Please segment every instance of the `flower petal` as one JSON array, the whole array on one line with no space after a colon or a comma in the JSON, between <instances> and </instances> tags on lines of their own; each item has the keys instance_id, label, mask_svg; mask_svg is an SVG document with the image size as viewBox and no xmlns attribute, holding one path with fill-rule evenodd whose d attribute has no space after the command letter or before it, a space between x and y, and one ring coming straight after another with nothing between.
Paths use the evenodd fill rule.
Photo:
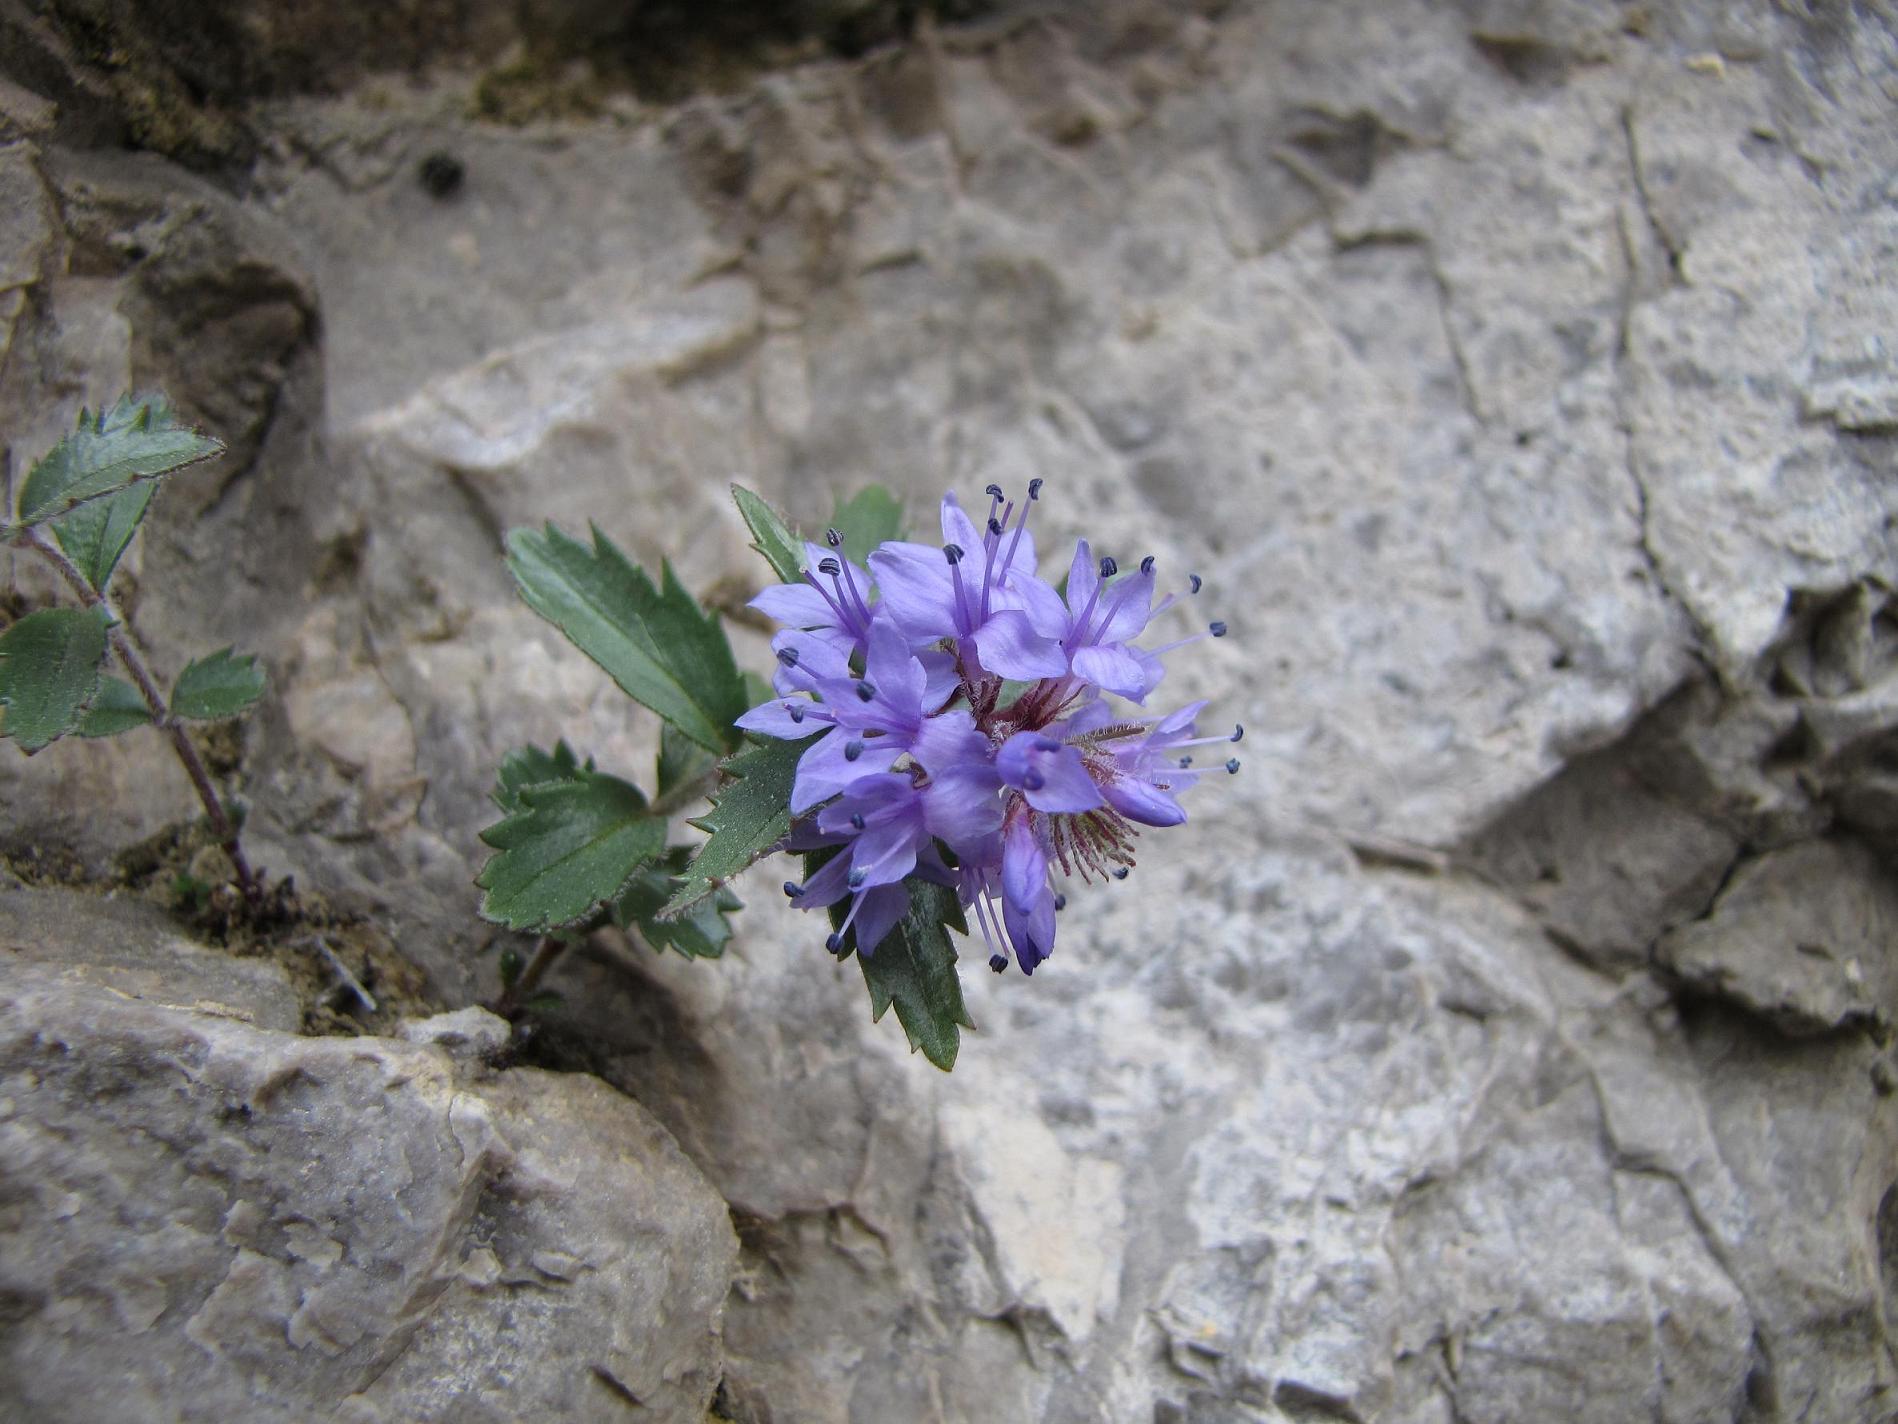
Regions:
<instances>
[{"instance_id":1,"label":"flower petal","mask_svg":"<svg viewBox=\"0 0 1898 1424\"><path fill-rule=\"evenodd\" d=\"M962 858L1001 827L1002 815L999 777L988 766L957 766L932 777L931 785L923 792L924 824L928 833L945 841Z\"/></svg>"},{"instance_id":2,"label":"flower petal","mask_svg":"<svg viewBox=\"0 0 1898 1424\"><path fill-rule=\"evenodd\" d=\"M978 558L983 545L983 536L967 513L962 509L953 491L944 495L941 506L941 527L945 544L956 544L967 554Z\"/></svg>"},{"instance_id":3,"label":"flower petal","mask_svg":"<svg viewBox=\"0 0 1898 1424\"><path fill-rule=\"evenodd\" d=\"M862 749L854 759L846 757L846 748L857 738L845 728L838 727L815 742L799 760L790 806L794 814L808 809L842 792L855 781L867 775L888 771L902 749L892 745L887 737L861 743Z\"/></svg>"},{"instance_id":4,"label":"flower petal","mask_svg":"<svg viewBox=\"0 0 1898 1424\"><path fill-rule=\"evenodd\" d=\"M943 774L955 767L966 765L988 767L990 760L989 740L974 727L973 719L967 709L959 708L924 720L909 748L910 755L933 775Z\"/></svg>"},{"instance_id":5,"label":"flower petal","mask_svg":"<svg viewBox=\"0 0 1898 1424\"><path fill-rule=\"evenodd\" d=\"M799 740L829 728L828 716L820 720L811 716L810 711L818 705L801 696L776 698L751 709L736 720L735 726L781 740Z\"/></svg>"},{"instance_id":6,"label":"flower petal","mask_svg":"<svg viewBox=\"0 0 1898 1424\"><path fill-rule=\"evenodd\" d=\"M1031 911L1036 899L1048 891L1048 860L1026 815L1017 815L1007 826L1003 834L1001 882L1004 901L1017 907L1024 913Z\"/></svg>"},{"instance_id":7,"label":"flower petal","mask_svg":"<svg viewBox=\"0 0 1898 1424\"><path fill-rule=\"evenodd\" d=\"M1098 573L1088 542L1082 538L1077 543L1071 563L1065 592L1067 606L1077 621L1093 599L1099 582Z\"/></svg>"},{"instance_id":8,"label":"flower petal","mask_svg":"<svg viewBox=\"0 0 1898 1424\"><path fill-rule=\"evenodd\" d=\"M1111 777L1101 789L1108 803L1117 811L1131 820L1154 827L1168 827L1183 823L1187 819L1185 810L1167 792L1135 775Z\"/></svg>"},{"instance_id":9,"label":"flower petal","mask_svg":"<svg viewBox=\"0 0 1898 1424\"><path fill-rule=\"evenodd\" d=\"M1132 699L1144 696L1148 689L1148 671L1135 655L1118 646L1091 646L1078 649L1071 660L1074 675L1107 691Z\"/></svg>"},{"instance_id":10,"label":"flower petal","mask_svg":"<svg viewBox=\"0 0 1898 1424\"><path fill-rule=\"evenodd\" d=\"M878 698L894 711L915 716L921 716L927 674L910 650L910 640L890 619L877 619L871 625L865 664L866 679L874 686Z\"/></svg>"},{"instance_id":11,"label":"flower petal","mask_svg":"<svg viewBox=\"0 0 1898 1424\"><path fill-rule=\"evenodd\" d=\"M1065 637L1069 628L1069 618L1066 606L1054 588L1041 579L1018 573L1011 575L999 605L1003 607L1019 607L1026 613L1034 630L1042 636L1058 641Z\"/></svg>"},{"instance_id":12,"label":"flower petal","mask_svg":"<svg viewBox=\"0 0 1898 1424\"><path fill-rule=\"evenodd\" d=\"M912 638L934 638L952 635L956 632L955 597L948 566L940 550L921 545L886 543L869 558L881 596L880 611L885 611Z\"/></svg>"},{"instance_id":13,"label":"flower petal","mask_svg":"<svg viewBox=\"0 0 1898 1424\"><path fill-rule=\"evenodd\" d=\"M960 684L955 657L951 654L933 649L926 649L915 654L925 673L925 687L921 704L926 714L935 712L951 699L959 689Z\"/></svg>"},{"instance_id":14,"label":"flower petal","mask_svg":"<svg viewBox=\"0 0 1898 1424\"><path fill-rule=\"evenodd\" d=\"M810 628L833 625L838 621L837 613L819 590L808 582L775 584L764 589L750 601L749 606L792 628Z\"/></svg>"},{"instance_id":15,"label":"flower petal","mask_svg":"<svg viewBox=\"0 0 1898 1424\"><path fill-rule=\"evenodd\" d=\"M1067 660L1058 643L1036 633L1026 614L1017 610L1004 610L990 614L990 619L974 632L972 639L984 668L1005 678L1028 680L1063 676L1067 671Z\"/></svg>"},{"instance_id":16,"label":"flower petal","mask_svg":"<svg viewBox=\"0 0 1898 1424\"><path fill-rule=\"evenodd\" d=\"M853 926L858 954L870 957L880 943L909 910L909 894L907 888L901 884L877 885L865 892Z\"/></svg>"}]
</instances>

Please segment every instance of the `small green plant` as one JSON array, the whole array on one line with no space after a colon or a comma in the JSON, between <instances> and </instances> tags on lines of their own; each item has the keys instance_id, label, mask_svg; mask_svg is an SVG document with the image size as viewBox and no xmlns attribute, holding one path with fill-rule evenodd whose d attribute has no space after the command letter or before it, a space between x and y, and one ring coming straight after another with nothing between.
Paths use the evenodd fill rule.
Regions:
<instances>
[{"instance_id":1,"label":"small green plant","mask_svg":"<svg viewBox=\"0 0 1898 1424\"><path fill-rule=\"evenodd\" d=\"M123 396L108 412L81 411L75 429L32 466L0 525L0 543L35 553L55 568L80 605L28 612L0 633L0 737L10 738L29 756L69 733L98 739L153 725L168 739L188 775L248 902L258 900L262 887L241 850L236 819L220 798L184 724L230 718L246 710L263 692L264 676L253 658L223 649L189 663L164 695L109 596L113 574L151 504L160 478L221 454L224 445L181 422L164 395ZM108 654L115 655L131 681L105 673Z\"/></svg>"}]
</instances>

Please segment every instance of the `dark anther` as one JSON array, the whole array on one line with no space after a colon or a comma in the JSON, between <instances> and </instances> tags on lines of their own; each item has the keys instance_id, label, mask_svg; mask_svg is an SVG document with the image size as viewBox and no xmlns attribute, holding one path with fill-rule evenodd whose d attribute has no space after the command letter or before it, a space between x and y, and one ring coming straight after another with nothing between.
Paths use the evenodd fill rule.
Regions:
<instances>
[{"instance_id":1,"label":"dark anther","mask_svg":"<svg viewBox=\"0 0 1898 1424\"><path fill-rule=\"evenodd\" d=\"M997 953L990 956L988 964L993 972L999 974L1005 971L1008 960L1002 955Z\"/></svg>"},{"instance_id":2,"label":"dark anther","mask_svg":"<svg viewBox=\"0 0 1898 1424\"><path fill-rule=\"evenodd\" d=\"M850 871L847 880L850 889L855 890L861 888L867 878L867 869L857 868Z\"/></svg>"},{"instance_id":3,"label":"dark anther","mask_svg":"<svg viewBox=\"0 0 1898 1424\"><path fill-rule=\"evenodd\" d=\"M1005 498L1004 493L998 483L991 483L985 487L984 493L988 495L993 499L998 501Z\"/></svg>"},{"instance_id":4,"label":"dark anther","mask_svg":"<svg viewBox=\"0 0 1898 1424\"><path fill-rule=\"evenodd\" d=\"M806 712L804 708L794 703L787 703L786 709L794 725L801 724L806 716Z\"/></svg>"},{"instance_id":5,"label":"dark anther","mask_svg":"<svg viewBox=\"0 0 1898 1424\"><path fill-rule=\"evenodd\" d=\"M860 740L854 740L847 741L843 749L843 754L846 761L854 763L862 754L865 744Z\"/></svg>"},{"instance_id":6,"label":"dark anther","mask_svg":"<svg viewBox=\"0 0 1898 1424\"><path fill-rule=\"evenodd\" d=\"M1103 581L1112 577L1118 572L1117 562L1110 556L1103 556L1099 563L1099 576Z\"/></svg>"},{"instance_id":7,"label":"dark anther","mask_svg":"<svg viewBox=\"0 0 1898 1424\"><path fill-rule=\"evenodd\" d=\"M1028 499L1038 501L1044 481L1040 478L1030 479L1028 487Z\"/></svg>"},{"instance_id":8,"label":"dark anther","mask_svg":"<svg viewBox=\"0 0 1898 1424\"><path fill-rule=\"evenodd\" d=\"M1153 574L1155 565L1155 557L1151 555L1147 555L1141 560L1140 567L1140 571L1144 574Z\"/></svg>"},{"instance_id":9,"label":"dark anther","mask_svg":"<svg viewBox=\"0 0 1898 1424\"><path fill-rule=\"evenodd\" d=\"M964 555L962 548L953 543L943 546L943 552L947 562L953 566L958 563Z\"/></svg>"},{"instance_id":10,"label":"dark anther","mask_svg":"<svg viewBox=\"0 0 1898 1424\"><path fill-rule=\"evenodd\" d=\"M1189 578L1191 593L1196 595L1200 592L1203 582L1202 577L1196 574L1189 574Z\"/></svg>"},{"instance_id":11,"label":"dark anther","mask_svg":"<svg viewBox=\"0 0 1898 1424\"><path fill-rule=\"evenodd\" d=\"M1067 902L1064 894L1057 894L1054 898L1054 907L1057 912L1064 910Z\"/></svg>"},{"instance_id":12,"label":"dark anther","mask_svg":"<svg viewBox=\"0 0 1898 1424\"><path fill-rule=\"evenodd\" d=\"M1181 755L1178 761L1179 768L1186 768L1191 766L1193 759L1191 755Z\"/></svg>"},{"instance_id":13,"label":"dark anther","mask_svg":"<svg viewBox=\"0 0 1898 1424\"><path fill-rule=\"evenodd\" d=\"M856 692L861 701L868 702L873 701L877 694L875 687L866 679L860 679L856 684Z\"/></svg>"},{"instance_id":14,"label":"dark anther","mask_svg":"<svg viewBox=\"0 0 1898 1424\"><path fill-rule=\"evenodd\" d=\"M1238 742L1242 740L1244 735L1243 724L1235 724L1235 728L1229 739L1233 742Z\"/></svg>"},{"instance_id":15,"label":"dark anther","mask_svg":"<svg viewBox=\"0 0 1898 1424\"><path fill-rule=\"evenodd\" d=\"M1034 750L1045 753L1052 753L1062 751L1063 745L1060 741L1044 735L1037 738L1033 744Z\"/></svg>"},{"instance_id":16,"label":"dark anther","mask_svg":"<svg viewBox=\"0 0 1898 1424\"><path fill-rule=\"evenodd\" d=\"M1225 765L1229 774L1236 774L1240 767L1240 763L1239 759L1235 757L1228 760Z\"/></svg>"},{"instance_id":17,"label":"dark anther","mask_svg":"<svg viewBox=\"0 0 1898 1424\"><path fill-rule=\"evenodd\" d=\"M819 561L818 568L819 572L832 577L838 576L841 572L841 563L836 558L827 556Z\"/></svg>"},{"instance_id":18,"label":"dark anther","mask_svg":"<svg viewBox=\"0 0 1898 1424\"><path fill-rule=\"evenodd\" d=\"M805 893L804 887L796 882L788 880L783 883L783 893L789 898L794 900L801 897Z\"/></svg>"},{"instance_id":19,"label":"dark anther","mask_svg":"<svg viewBox=\"0 0 1898 1424\"><path fill-rule=\"evenodd\" d=\"M840 548L843 543L843 536L840 530L833 527L826 530L825 536L826 542L831 548Z\"/></svg>"},{"instance_id":20,"label":"dark anther","mask_svg":"<svg viewBox=\"0 0 1898 1424\"><path fill-rule=\"evenodd\" d=\"M862 831L865 827L865 818L862 813L853 813L849 818L851 826L858 831Z\"/></svg>"},{"instance_id":21,"label":"dark anther","mask_svg":"<svg viewBox=\"0 0 1898 1424\"><path fill-rule=\"evenodd\" d=\"M835 932L826 938L826 948L834 954L841 955L844 948L844 938L841 932Z\"/></svg>"},{"instance_id":22,"label":"dark anther","mask_svg":"<svg viewBox=\"0 0 1898 1424\"><path fill-rule=\"evenodd\" d=\"M799 658L798 650L794 647L785 647L777 650L776 655L779 662L786 667L794 667L798 665Z\"/></svg>"},{"instance_id":23,"label":"dark anther","mask_svg":"<svg viewBox=\"0 0 1898 1424\"><path fill-rule=\"evenodd\" d=\"M988 533L998 536L1003 532L1003 527L999 519L991 516L987 522Z\"/></svg>"},{"instance_id":24,"label":"dark anther","mask_svg":"<svg viewBox=\"0 0 1898 1424\"><path fill-rule=\"evenodd\" d=\"M1223 621L1215 620L1208 624L1209 631L1214 638L1220 638L1226 635L1228 630L1226 625Z\"/></svg>"},{"instance_id":25,"label":"dark anther","mask_svg":"<svg viewBox=\"0 0 1898 1424\"><path fill-rule=\"evenodd\" d=\"M1120 880L1125 880L1128 876L1130 872L1129 867L1123 866L1117 868L1112 872L1115 879Z\"/></svg>"},{"instance_id":26,"label":"dark anther","mask_svg":"<svg viewBox=\"0 0 1898 1424\"><path fill-rule=\"evenodd\" d=\"M1024 773L1023 782L1024 789L1031 792L1038 791L1046 785L1045 777L1038 772L1031 770Z\"/></svg>"}]
</instances>

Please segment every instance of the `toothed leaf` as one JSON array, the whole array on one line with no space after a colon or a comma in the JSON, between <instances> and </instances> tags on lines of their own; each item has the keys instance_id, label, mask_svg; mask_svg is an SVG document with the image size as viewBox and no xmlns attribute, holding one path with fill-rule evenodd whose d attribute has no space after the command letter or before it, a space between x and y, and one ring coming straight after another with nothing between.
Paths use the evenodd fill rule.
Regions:
<instances>
[{"instance_id":1,"label":"toothed leaf","mask_svg":"<svg viewBox=\"0 0 1898 1424\"><path fill-rule=\"evenodd\" d=\"M753 548L765 558L781 581L791 583L800 582L803 559L801 540L785 518L762 498L744 487L734 484L730 489L740 513L753 537Z\"/></svg>"},{"instance_id":2,"label":"toothed leaf","mask_svg":"<svg viewBox=\"0 0 1898 1424\"><path fill-rule=\"evenodd\" d=\"M100 667L106 651L107 621L93 610L49 609L26 615L0 634L0 736L12 737L25 753L31 754L77 728L100 686Z\"/></svg>"},{"instance_id":3,"label":"toothed leaf","mask_svg":"<svg viewBox=\"0 0 1898 1424\"><path fill-rule=\"evenodd\" d=\"M517 529L508 536L509 564L525 600L614 678L621 688L701 746L721 753L739 746L743 734L732 724L745 711L744 688L724 634L715 618L702 611L665 564L659 589L596 528L591 549L550 525L541 531Z\"/></svg>"},{"instance_id":4,"label":"toothed leaf","mask_svg":"<svg viewBox=\"0 0 1898 1424\"><path fill-rule=\"evenodd\" d=\"M50 526L62 549L80 569L94 589L104 592L119 560L139 526L156 491L156 485L149 481L123 489L113 495L87 502L52 521Z\"/></svg>"},{"instance_id":5,"label":"toothed leaf","mask_svg":"<svg viewBox=\"0 0 1898 1424\"><path fill-rule=\"evenodd\" d=\"M497 772L497 783L490 797L502 811L510 815L527 809L519 793L527 787L551 782L573 780L580 770L575 755L563 739L550 754L532 746L518 748L505 755ZM586 768L591 771L592 765L590 758Z\"/></svg>"},{"instance_id":6,"label":"toothed leaf","mask_svg":"<svg viewBox=\"0 0 1898 1424\"><path fill-rule=\"evenodd\" d=\"M171 693L171 710L176 716L191 720L217 720L239 715L261 696L266 686L266 677L253 655L235 655L229 647L191 662L180 674Z\"/></svg>"},{"instance_id":7,"label":"toothed leaf","mask_svg":"<svg viewBox=\"0 0 1898 1424\"><path fill-rule=\"evenodd\" d=\"M223 453L224 444L181 423L165 396L123 396L110 411L95 417L83 411L78 426L32 467L20 491L18 518L23 527L55 518L85 502L110 495L142 481L154 479Z\"/></svg>"},{"instance_id":8,"label":"toothed leaf","mask_svg":"<svg viewBox=\"0 0 1898 1424\"><path fill-rule=\"evenodd\" d=\"M961 995L956 952L947 932L952 925L966 931L966 923L953 890L914 876L904 883L910 895L909 910L868 956L857 954L871 999L874 1022L893 1005L913 1051L921 1050L932 1064L945 1071L952 1069L960 1046L960 1028L975 1029Z\"/></svg>"},{"instance_id":9,"label":"toothed leaf","mask_svg":"<svg viewBox=\"0 0 1898 1424\"><path fill-rule=\"evenodd\" d=\"M119 678L102 676L95 696L81 718L76 729L80 736L88 738L109 737L137 727L149 725L152 719L150 711L138 691L130 684Z\"/></svg>"},{"instance_id":10,"label":"toothed leaf","mask_svg":"<svg viewBox=\"0 0 1898 1424\"><path fill-rule=\"evenodd\" d=\"M481 909L483 917L513 929L544 933L580 923L620 895L633 876L664 849L665 821L652 815L643 795L629 783L590 769L575 768L565 780L519 786L513 793L522 808L480 834L495 851L475 882L486 892Z\"/></svg>"},{"instance_id":11,"label":"toothed leaf","mask_svg":"<svg viewBox=\"0 0 1898 1424\"><path fill-rule=\"evenodd\" d=\"M642 938L658 952L669 948L688 958L713 958L721 956L732 932L727 916L743 905L729 889L721 887L675 919L663 921L656 916L679 885L679 876L692 856L692 847L674 846L658 862L637 873L611 909L615 923L636 929Z\"/></svg>"},{"instance_id":12,"label":"toothed leaf","mask_svg":"<svg viewBox=\"0 0 1898 1424\"><path fill-rule=\"evenodd\" d=\"M678 788L690 783L710 770L716 759L714 755L694 742L667 722L662 725L657 763L657 795L663 799Z\"/></svg>"},{"instance_id":13,"label":"toothed leaf","mask_svg":"<svg viewBox=\"0 0 1898 1424\"><path fill-rule=\"evenodd\" d=\"M810 741L796 742L770 740L753 743L724 762L721 769L734 779L719 791L708 814L690 823L710 836L682 873L680 886L656 914L662 920L676 920L770 850L790 832L789 802L798 762Z\"/></svg>"}]
</instances>

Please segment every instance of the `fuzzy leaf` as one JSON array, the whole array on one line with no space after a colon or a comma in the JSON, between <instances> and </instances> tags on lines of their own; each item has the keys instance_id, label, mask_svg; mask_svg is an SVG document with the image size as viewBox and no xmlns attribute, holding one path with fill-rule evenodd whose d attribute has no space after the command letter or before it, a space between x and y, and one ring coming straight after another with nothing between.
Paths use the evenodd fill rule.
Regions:
<instances>
[{"instance_id":1,"label":"fuzzy leaf","mask_svg":"<svg viewBox=\"0 0 1898 1424\"><path fill-rule=\"evenodd\" d=\"M909 910L869 955L857 954L870 995L874 1020L879 1020L893 1004L913 1050L920 1049L934 1066L948 1072L953 1066L960 1046L960 1028L974 1028L962 998L956 967L957 956L946 930L952 925L965 925L954 891L933 882L913 877L904 883L910 894Z\"/></svg>"},{"instance_id":2,"label":"fuzzy leaf","mask_svg":"<svg viewBox=\"0 0 1898 1424\"><path fill-rule=\"evenodd\" d=\"M149 725L152 719L150 711L138 691L129 683L116 677L102 676L95 696L76 726L78 734L87 738L109 737L140 726Z\"/></svg>"},{"instance_id":3,"label":"fuzzy leaf","mask_svg":"<svg viewBox=\"0 0 1898 1424\"><path fill-rule=\"evenodd\" d=\"M86 501L109 495L136 483L157 478L224 452L223 444L182 424L165 396L123 396L110 411L95 417L82 411L77 428L33 466L21 488L18 518L23 527L58 517Z\"/></svg>"},{"instance_id":4,"label":"fuzzy leaf","mask_svg":"<svg viewBox=\"0 0 1898 1424\"><path fill-rule=\"evenodd\" d=\"M678 878L692 856L692 847L678 846L669 848L662 860L636 874L612 908L613 919L619 926L636 928L642 938L658 952L670 948L688 958L713 958L721 956L732 932L726 916L743 905L729 889L721 887L676 919L661 921L656 916L680 883Z\"/></svg>"},{"instance_id":5,"label":"fuzzy leaf","mask_svg":"<svg viewBox=\"0 0 1898 1424\"><path fill-rule=\"evenodd\" d=\"M140 525L157 487L149 481L126 488L113 495L88 502L51 521L51 528L61 547L83 573L94 589L104 592L119 559Z\"/></svg>"},{"instance_id":6,"label":"fuzzy leaf","mask_svg":"<svg viewBox=\"0 0 1898 1424\"><path fill-rule=\"evenodd\" d=\"M743 686L722 628L680 585L669 565L664 565L659 589L596 528L591 549L549 525L542 531L519 529L508 535L509 564L525 600L606 671L623 690L706 749L721 753L738 747L743 734L732 724L747 708Z\"/></svg>"},{"instance_id":7,"label":"fuzzy leaf","mask_svg":"<svg viewBox=\"0 0 1898 1424\"><path fill-rule=\"evenodd\" d=\"M731 490L735 503L753 537L753 548L765 558L782 582L793 583L801 581L803 557L801 540L783 516L758 495L734 483Z\"/></svg>"},{"instance_id":8,"label":"fuzzy leaf","mask_svg":"<svg viewBox=\"0 0 1898 1424\"><path fill-rule=\"evenodd\" d=\"M235 655L229 647L191 662L179 675L171 693L171 710L176 716L191 720L218 720L239 715L262 695L266 684L265 673L257 666L254 655Z\"/></svg>"},{"instance_id":9,"label":"fuzzy leaf","mask_svg":"<svg viewBox=\"0 0 1898 1424\"><path fill-rule=\"evenodd\" d=\"M75 729L100 688L100 666L106 651L107 620L96 611L64 608L43 610L24 616L0 634L0 736L11 736L29 755Z\"/></svg>"},{"instance_id":10,"label":"fuzzy leaf","mask_svg":"<svg viewBox=\"0 0 1898 1424\"><path fill-rule=\"evenodd\" d=\"M657 795L663 799L678 788L690 783L710 770L716 760L715 756L688 738L669 723L662 724L657 762Z\"/></svg>"},{"instance_id":11,"label":"fuzzy leaf","mask_svg":"<svg viewBox=\"0 0 1898 1424\"><path fill-rule=\"evenodd\" d=\"M722 770L735 779L720 790L706 816L689 822L710 836L681 874L681 885L656 914L662 920L677 920L776 845L790 832L789 802L798 761L810 742L769 741L755 742L723 763Z\"/></svg>"},{"instance_id":12,"label":"fuzzy leaf","mask_svg":"<svg viewBox=\"0 0 1898 1424\"><path fill-rule=\"evenodd\" d=\"M847 501L839 501L831 523L843 536L843 551L860 564L883 542L903 539L904 517L900 501L885 488L870 485Z\"/></svg>"},{"instance_id":13,"label":"fuzzy leaf","mask_svg":"<svg viewBox=\"0 0 1898 1424\"><path fill-rule=\"evenodd\" d=\"M545 933L581 922L618 895L637 872L664 849L665 820L652 816L643 795L629 783L590 769L575 769L567 779L521 786L513 793L522 808L481 833L482 840L499 852L487 862L475 883L486 892L481 909L483 917L513 929Z\"/></svg>"},{"instance_id":14,"label":"fuzzy leaf","mask_svg":"<svg viewBox=\"0 0 1898 1424\"><path fill-rule=\"evenodd\" d=\"M497 773L497 783L490 797L504 813L510 815L528 809L520 794L525 787L576 779L580 768L572 749L562 739L550 755L532 746L518 748L505 755ZM586 769L593 769L590 758Z\"/></svg>"}]
</instances>

